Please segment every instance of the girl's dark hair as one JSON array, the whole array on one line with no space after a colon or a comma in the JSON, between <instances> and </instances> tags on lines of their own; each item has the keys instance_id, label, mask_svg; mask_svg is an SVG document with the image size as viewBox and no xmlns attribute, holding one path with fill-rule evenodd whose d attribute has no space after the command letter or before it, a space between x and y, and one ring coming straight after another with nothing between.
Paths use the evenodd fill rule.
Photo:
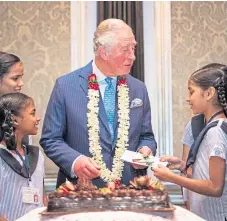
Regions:
<instances>
[{"instance_id":1,"label":"girl's dark hair","mask_svg":"<svg viewBox=\"0 0 227 221\"><path fill-rule=\"evenodd\" d=\"M10 93L8 94L2 95L0 98L0 141L5 141L6 145L9 150L15 150L16 148L15 126L15 122L13 121L12 116L20 116L22 111L23 110L29 105L32 100L33 102L32 98L22 93Z\"/></svg>"},{"instance_id":2,"label":"girl's dark hair","mask_svg":"<svg viewBox=\"0 0 227 221\"><path fill-rule=\"evenodd\" d=\"M204 66L200 69L199 70L203 69L212 68L220 68L218 69L225 67L225 65L220 63L210 63Z\"/></svg>"},{"instance_id":3,"label":"girl's dark hair","mask_svg":"<svg viewBox=\"0 0 227 221\"><path fill-rule=\"evenodd\" d=\"M197 72L201 70L207 69L210 68L218 68L219 69L225 67L225 65L220 63L210 63L206 65L201 67L202 68L197 69L196 71L192 73L192 75Z\"/></svg>"},{"instance_id":4,"label":"girl's dark hair","mask_svg":"<svg viewBox=\"0 0 227 221\"><path fill-rule=\"evenodd\" d=\"M216 104L220 105L223 109L226 116L227 116L227 66L221 65L220 69L216 67L204 68L200 69L192 74L189 79L189 81L191 81L195 84L201 88L205 90L209 88L209 87L213 87L216 89L217 97L218 98Z\"/></svg>"},{"instance_id":5,"label":"girl's dark hair","mask_svg":"<svg viewBox=\"0 0 227 221\"><path fill-rule=\"evenodd\" d=\"M18 62L22 61L15 55L11 54L10 54L3 52L0 51L0 80L2 80L5 75L9 73L11 67Z\"/></svg>"}]
</instances>

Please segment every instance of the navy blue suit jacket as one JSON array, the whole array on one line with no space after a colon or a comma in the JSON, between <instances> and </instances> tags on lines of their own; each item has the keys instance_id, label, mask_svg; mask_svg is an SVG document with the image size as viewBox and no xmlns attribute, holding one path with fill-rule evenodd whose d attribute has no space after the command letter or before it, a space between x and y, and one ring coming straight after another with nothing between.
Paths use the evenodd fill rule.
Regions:
<instances>
[{"instance_id":1,"label":"navy blue suit jacket","mask_svg":"<svg viewBox=\"0 0 227 221\"><path fill-rule=\"evenodd\" d=\"M72 72L57 79L48 104L44 121L42 135L40 143L48 157L70 178L72 164L76 158L82 154L90 157L89 148L87 122L88 84L88 77L92 72L92 64L91 62L84 67ZM130 115L129 144L128 150L137 151L138 148L142 146L147 146L152 149L154 155L156 152L156 143L151 125L151 117L150 104L147 91L144 83L127 74L126 76L129 89L130 104L133 99L138 98L143 101L143 105L138 107L130 108ZM107 116L104 107L102 99L100 99L99 105L100 143L104 160L108 168L111 168L117 139L116 135L113 144L112 142L107 120ZM122 181L126 186L133 177L133 169L130 164L126 163L125 162ZM117 135L118 125L117 107L115 113L114 130ZM93 180L96 185L100 187L104 186L105 184L100 178Z\"/></svg>"}]
</instances>

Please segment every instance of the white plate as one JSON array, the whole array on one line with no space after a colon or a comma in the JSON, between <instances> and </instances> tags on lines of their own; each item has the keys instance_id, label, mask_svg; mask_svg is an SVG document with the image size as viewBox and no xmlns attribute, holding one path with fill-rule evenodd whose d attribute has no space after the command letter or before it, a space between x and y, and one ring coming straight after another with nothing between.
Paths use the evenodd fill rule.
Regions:
<instances>
[{"instance_id":1,"label":"white plate","mask_svg":"<svg viewBox=\"0 0 227 221\"><path fill-rule=\"evenodd\" d=\"M132 163L137 165L146 166L148 167L150 164L138 162L133 161L134 156L138 153L137 152L133 152L133 151L126 150L122 156L121 159L122 160L126 162ZM168 162L160 162L160 158L158 157L153 156L153 160L155 160L151 163L153 164L152 167L157 167L157 165L160 165L167 166Z\"/></svg>"}]
</instances>

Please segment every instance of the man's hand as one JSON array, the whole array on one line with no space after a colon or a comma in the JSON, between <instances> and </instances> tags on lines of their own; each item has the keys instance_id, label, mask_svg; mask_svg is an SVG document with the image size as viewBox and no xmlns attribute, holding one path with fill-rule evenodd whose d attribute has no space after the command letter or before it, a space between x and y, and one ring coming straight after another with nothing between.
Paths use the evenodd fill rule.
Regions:
<instances>
[{"instance_id":1,"label":"man's hand","mask_svg":"<svg viewBox=\"0 0 227 221\"><path fill-rule=\"evenodd\" d=\"M88 179L92 179L97 177L100 176L100 167L96 162L95 164L94 160L88 157L84 156L81 156L76 162L74 166L74 172L78 178L79 177Z\"/></svg>"},{"instance_id":2,"label":"man's hand","mask_svg":"<svg viewBox=\"0 0 227 221\"><path fill-rule=\"evenodd\" d=\"M160 161L164 162L168 162L168 168L171 169L176 169L182 171L185 167L185 162L180 159L180 158L173 156L162 156L161 158L160 156Z\"/></svg>"},{"instance_id":3,"label":"man's hand","mask_svg":"<svg viewBox=\"0 0 227 221\"><path fill-rule=\"evenodd\" d=\"M141 148L141 150L140 148L138 152L140 153L145 157L150 156L148 155L152 155L152 151L149 147L145 146ZM144 169L148 167L146 166L141 166L136 164L132 164L132 167L135 169Z\"/></svg>"}]
</instances>

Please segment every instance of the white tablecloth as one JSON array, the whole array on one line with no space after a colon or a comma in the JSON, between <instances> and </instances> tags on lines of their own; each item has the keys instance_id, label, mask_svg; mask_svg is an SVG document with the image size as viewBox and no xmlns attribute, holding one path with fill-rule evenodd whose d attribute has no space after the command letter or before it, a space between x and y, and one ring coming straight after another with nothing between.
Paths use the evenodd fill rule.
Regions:
<instances>
[{"instance_id":1,"label":"white tablecloth","mask_svg":"<svg viewBox=\"0 0 227 221\"><path fill-rule=\"evenodd\" d=\"M95 221L203 221L205 220L183 208L178 206L174 206L176 209L173 214L173 215L162 213L157 214L159 215L153 213L151 214L142 213L128 212L123 211L121 212L106 212L86 213L82 213L65 215L57 216L53 215L49 216L43 216L39 214L47 208L44 207L36 209L30 212L24 216L17 220L18 221L86 221L90 220Z\"/></svg>"}]
</instances>

